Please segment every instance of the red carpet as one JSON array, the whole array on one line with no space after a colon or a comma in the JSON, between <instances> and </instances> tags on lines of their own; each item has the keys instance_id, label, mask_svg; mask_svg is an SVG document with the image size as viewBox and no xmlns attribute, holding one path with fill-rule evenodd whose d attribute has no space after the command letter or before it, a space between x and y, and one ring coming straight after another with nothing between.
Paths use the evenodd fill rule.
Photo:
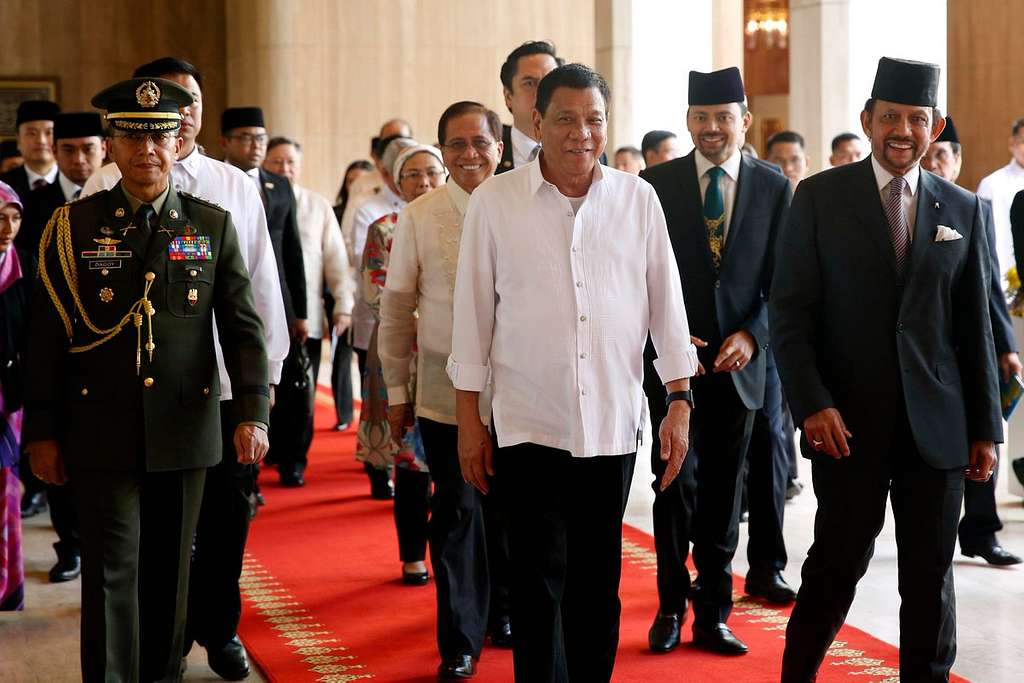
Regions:
<instances>
[{"instance_id":1,"label":"red carpet","mask_svg":"<svg viewBox=\"0 0 1024 683\"><path fill-rule=\"evenodd\" d=\"M317 430L304 489L282 489L274 472L260 480L267 502L254 521L248 545L249 557L243 582L244 606L240 634L252 656L272 681L340 683L368 679L391 682L436 681L433 582L424 587L405 587L401 582L391 503L369 499L367 478L354 458L355 434L333 432L333 408L329 395L321 394L317 401ZM724 658L697 651L686 643L668 655L653 655L646 650L646 631L656 610L653 539L642 531L626 528L621 592L623 611L615 681L650 683L669 680L734 683L777 682L788 611L746 600L737 581L737 604L729 625L751 646L751 653L741 658ZM897 649L849 626L843 629L821 669L820 682L873 683L898 681ZM511 652L486 647L475 680L485 683L512 681ZM684 640L689 640L689 628L684 626Z\"/></svg>"}]
</instances>

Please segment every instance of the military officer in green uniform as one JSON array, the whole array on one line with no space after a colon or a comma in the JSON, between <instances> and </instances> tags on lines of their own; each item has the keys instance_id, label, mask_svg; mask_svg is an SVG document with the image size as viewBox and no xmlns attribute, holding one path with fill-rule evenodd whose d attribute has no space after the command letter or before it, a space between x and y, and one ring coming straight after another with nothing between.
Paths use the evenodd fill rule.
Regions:
<instances>
[{"instance_id":1,"label":"military officer in green uniform","mask_svg":"<svg viewBox=\"0 0 1024 683\"><path fill-rule=\"evenodd\" d=\"M233 388L238 421L234 444L240 462L256 463L266 454L269 392L264 336L230 214L215 205L173 190L168 177L181 145L179 108L192 104L192 95L171 81L154 78L120 82L96 95L92 105L104 110L112 131L111 155L124 177L118 185L56 210L40 244L40 295L33 301L24 435L35 473L53 484L74 479L79 493L82 555L82 672L84 681L159 681L180 679L190 548L200 506L205 469L221 461L219 382L213 342L216 328Z\"/></svg>"}]
</instances>

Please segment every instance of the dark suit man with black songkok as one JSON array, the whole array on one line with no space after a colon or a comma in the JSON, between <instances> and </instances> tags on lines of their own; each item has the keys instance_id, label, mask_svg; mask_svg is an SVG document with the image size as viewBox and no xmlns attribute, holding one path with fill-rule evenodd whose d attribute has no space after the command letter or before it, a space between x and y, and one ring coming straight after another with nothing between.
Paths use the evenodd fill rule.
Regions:
<instances>
[{"instance_id":1,"label":"dark suit man with black songkok","mask_svg":"<svg viewBox=\"0 0 1024 683\"><path fill-rule=\"evenodd\" d=\"M995 464L995 443L1002 440L996 360L989 311L990 261L981 202L976 196L920 169L919 161L945 124L935 110L939 68L931 64L882 58L860 121L872 147L869 159L822 172L801 182L779 242L770 309L775 356L794 418L803 427L802 450L811 459L817 507L814 542L802 569L802 584L787 630L782 676L786 683L812 681L853 600L856 584L869 565L875 538L883 526L887 496L892 502L898 549L900 608L900 676L903 681L946 681L956 652L954 587L951 568L965 479L987 481Z\"/></svg>"},{"instance_id":2,"label":"dark suit man with black songkok","mask_svg":"<svg viewBox=\"0 0 1024 683\"><path fill-rule=\"evenodd\" d=\"M0 180L13 187L23 201L27 201L30 192L40 189L56 180L57 170L52 149L54 120L61 108L53 102L42 100L26 100L18 106L16 117L17 143L24 160L23 164L1 175Z\"/></svg>"},{"instance_id":3,"label":"dark suit man with black songkok","mask_svg":"<svg viewBox=\"0 0 1024 683\"><path fill-rule=\"evenodd\" d=\"M269 388L263 328L252 299L249 279L229 213L217 206L173 189L168 178L181 147L179 110L194 103L191 93L170 80L141 78L118 83L93 97L92 105L105 111L112 130L111 153L123 176L116 186L60 208L42 236L39 276L44 286L32 304L24 433L35 474L51 484L75 480L82 548L82 677L84 681L171 681L180 679L192 540L199 512L206 470L222 458L219 372L214 351L214 317L234 393L238 421L233 440L238 459L251 465L266 454Z\"/></svg>"},{"instance_id":4,"label":"dark suit man with black songkok","mask_svg":"<svg viewBox=\"0 0 1024 683\"><path fill-rule=\"evenodd\" d=\"M959 525L958 534L962 554L971 557L980 556L992 565L1004 566L1022 563L1021 558L1003 548L994 535L1004 527L998 515L995 493L998 466L992 478L985 482L967 481L964 487L964 514ZM1010 316L1003 291L1001 274L996 253L996 239L991 203L983 199L982 206L986 237L991 259L989 306L995 350L1003 381L1009 382L1013 376L1019 376L1022 369ZM956 182L962 166L962 149L952 117L946 116L945 126L939 136L929 147L921 162L923 168L952 183Z\"/></svg>"},{"instance_id":5,"label":"dark suit man with black songkok","mask_svg":"<svg viewBox=\"0 0 1024 683\"><path fill-rule=\"evenodd\" d=\"M648 637L652 650L666 652L678 645L680 624L685 620L688 596L694 600L694 643L723 654L744 654L748 649L725 624L732 607L731 562L737 546L743 464L752 428L754 411L762 406L765 392L765 355L768 345L768 316L765 302L770 284L775 236L787 212L791 195L787 181L773 166L741 154L740 147L751 120L739 71L734 67L708 74L690 71L687 125L697 149L688 155L650 167L641 174L654 186L664 210L678 268L684 274L682 288L703 371L693 382L695 405L692 424L692 447L679 480L663 492L655 485L654 526L658 565L659 611ZM647 394L654 424L665 414L665 391L657 386L651 345L647 345ZM786 585L776 570L760 577L748 577L748 593L754 586L760 592ZM691 588L686 564L691 528L699 585ZM651 464L656 477L660 477L666 464L654 456ZM655 434L654 455L661 450Z\"/></svg>"},{"instance_id":6,"label":"dark suit man with black songkok","mask_svg":"<svg viewBox=\"0 0 1024 683\"><path fill-rule=\"evenodd\" d=\"M262 110L258 107L236 107L224 110L221 121L222 143L226 161L247 173L258 186L266 210L268 227L278 266L285 309L292 335L292 348L282 370L281 387L293 386L301 369L296 357L304 353L304 344L308 336L305 274L300 237L296 220L297 212L295 198L289 181L285 178L262 169L261 164L266 155L268 138ZM302 426L308 423L306 416L313 406L296 401L283 401L272 410L270 457L279 469L282 484L288 486L303 486L306 461L306 449L302 436Z\"/></svg>"}]
</instances>

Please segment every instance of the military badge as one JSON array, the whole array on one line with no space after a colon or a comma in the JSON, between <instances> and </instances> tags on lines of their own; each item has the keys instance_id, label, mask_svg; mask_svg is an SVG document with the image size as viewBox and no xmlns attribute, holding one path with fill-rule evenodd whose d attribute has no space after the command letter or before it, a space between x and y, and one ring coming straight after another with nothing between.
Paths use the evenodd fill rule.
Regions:
<instances>
[{"instance_id":1,"label":"military badge","mask_svg":"<svg viewBox=\"0 0 1024 683\"><path fill-rule=\"evenodd\" d=\"M102 238L94 238L94 242L101 245L106 246L111 246L116 245L121 243L121 240L115 239L108 237Z\"/></svg>"},{"instance_id":2,"label":"military badge","mask_svg":"<svg viewBox=\"0 0 1024 683\"><path fill-rule=\"evenodd\" d=\"M190 306L195 306L198 302L198 288L189 288L187 296L187 300Z\"/></svg>"},{"instance_id":3,"label":"military badge","mask_svg":"<svg viewBox=\"0 0 1024 683\"><path fill-rule=\"evenodd\" d=\"M107 303L111 302L114 297L114 293L112 289L108 287L103 287L99 292L99 297L102 302Z\"/></svg>"},{"instance_id":4,"label":"military badge","mask_svg":"<svg viewBox=\"0 0 1024 683\"><path fill-rule=\"evenodd\" d=\"M123 218L125 215L125 209L120 207L115 210L115 217L119 218Z\"/></svg>"},{"instance_id":5,"label":"military badge","mask_svg":"<svg viewBox=\"0 0 1024 683\"><path fill-rule=\"evenodd\" d=\"M273 182L264 182L264 187L269 190L273 190L275 186Z\"/></svg>"},{"instance_id":6,"label":"military badge","mask_svg":"<svg viewBox=\"0 0 1024 683\"><path fill-rule=\"evenodd\" d=\"M157 232L165 234L169 237L173 236L174 234L174 230L165 226L160 228Z\"/></svg>"},{"instance_id":7,"label":"military badge","mask_svg":"<svg viewBox=\"0 0 1024 683\"><path fill-rule=\"evenodd\" d=\"M172 219L177 219L179 216L177 210L173 209L172 208L169 212L169 218Z\"/></svg>"},{"instance_id":8,"label":"military badge","mask_svg":"<svg viewBox=\"0 0 1024 683\"><path fill-rule=\"evenodd\" d=\"M159 87L152 81L147 80L136 89L136 99L139 105L146 108L153 108L159 103L161 95Z\"/></svg>"},{"instance_id":9,"label":"military badge","mask_svg":"<svg viewBox=\"0 0 1024 683\"><path fill-rule=\"evenodd\" d=\"M210 237L206 235L198 235L188 234L175 237L168 245L168 258L172 261L213 261L213 255Z\"/></svg>"}]
</instances>

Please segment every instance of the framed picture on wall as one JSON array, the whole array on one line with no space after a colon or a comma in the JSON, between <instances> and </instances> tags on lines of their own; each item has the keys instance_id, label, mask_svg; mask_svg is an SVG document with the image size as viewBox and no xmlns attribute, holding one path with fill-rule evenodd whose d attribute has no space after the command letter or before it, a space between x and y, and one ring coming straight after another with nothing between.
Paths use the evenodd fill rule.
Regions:
<instances>
[{"instance_id":1,"label":"framed picture on wall","mask_svg":"<svg viewBox=\"0 0 1024 683\"><path fill-rule=\"evenodd\" d=\"M58 93L59 79L55 77L13 77L0 75L0 139L13 137L17 134L16 125L16 114L18 106L23 100L43 100L58 101Z\"/></svg>"}]
</instances>

